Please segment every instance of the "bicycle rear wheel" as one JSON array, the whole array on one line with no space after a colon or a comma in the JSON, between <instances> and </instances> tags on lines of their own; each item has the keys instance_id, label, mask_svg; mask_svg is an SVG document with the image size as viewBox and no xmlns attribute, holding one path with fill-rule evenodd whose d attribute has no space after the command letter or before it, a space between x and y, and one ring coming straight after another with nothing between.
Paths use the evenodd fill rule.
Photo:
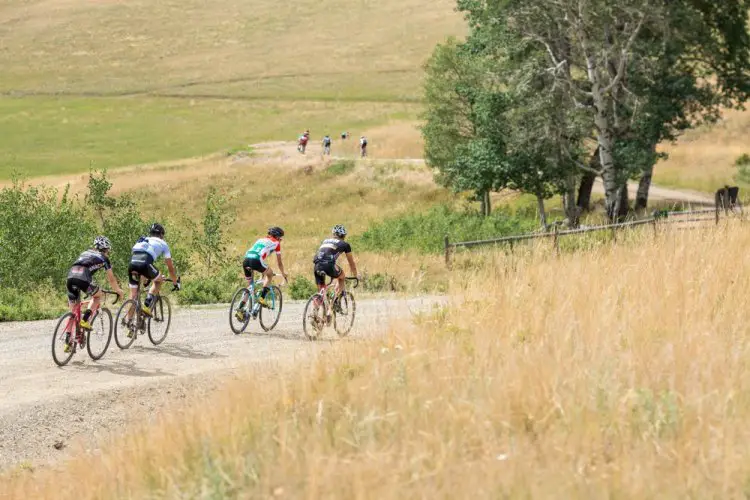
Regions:
<instances>
[{"instance_id":1,"label":"bicycle rear wheel","mask_svg":"<svg viewBox=\"0 0 750 500\"><path fill-rule=\"evenodd\" d=\"M269 302L270 308L262 307L259 312L259 322L264 331L270 331L276 326L279 320L283 304L283 300L282 293L279 287L274 285L270 287L270 289L266 297L267 302Z\"/></svg>"},{"instance_id":2,"label":"bicycle rear wheel","mask_svg":"<svg viewBox=\"0 0 750 500\"><path fill-rule=\"evenodd\" d=\"M58 366L65 366L70 360L75 353L76 349L76 342L70 342L69 351L65 352L65 347L69 340L73 340L75 333L75 325L71 325L72 329L71 333L66 333L65 330L69 322L75 322L73 313L68 312L61 317L57 324L53 333L51 348L53 360Z\"/></svg>"},{"instance_id":3,"label":"bicycle rear wheel","mask_svg":"<svg viewBox=\"0 0 750 500\"><path fill-rule=\"evenodd\" d=\"M105 308L100 308L96 315L91 322L93 328L88 332L87 345L87 351L92 360L100 360L106 352L111 341L112 333L112 319L111 312Z\"/></svg>"},{"instance_id":4,"label":"bicycle rear wheel","mask_svg":"<svg viewBox=\"0 0 750 500\"><path fill-rule=\"evenodd\" d=\"M124 302L119 309L115 320L114 331L114 336L116 344L120 349L128 349L137 338L138 330L137 326L139 319L138 303L134 300L130 299Z\"/></svg>"},{"instance_id":5,"label":"bicycle rear wheel","mask_svg":"<svg viewBox=\"0 0 750 500\"><path fill-rule=\"evenodd\" d=\"M316 340L319 336L326 324L327 316L326 306L325 302L319 294L314 294L308 301L305 307L303 315L303 330L306 337L310 340Z\"/></svg>"},{"instance_id":6,"label":"bicycle rear wheel","mask_svg":"<svg viewBox=\"0 0 750 500\"><path fill-rule=\"evenodd\" d=\"M160 296L156 296L152 305L152 315L148 322L148 335L153 345L159 345L165 340L169 330L171 322L171 304L167 297Z\"/></svg>"},{"instance_id":7,"label":"bicycle rear wheel","mask_svg":"<svg viewBox=\"0 0 750 500\"><path fill-rule=\"evenodd\" d=\"M335 302L333 308L333 316L334 328L339 336L346 336L351 330L354 322L356 311L356 303L353 295L348 291L344 291L341 295Z\"/></svg>"},{"instance_id":8,"label":"bicycle rear wheel","mask_svg":"<svg viewBox=\"0 0 750 500\"><path fill-rule=\"evenodd\" d=\"M234 334L241 334L246 328L251 318L250 310L251 310L253 302L250 297L250 291L245 287L240 287L235 293L230 304L229 313L229 319L230 327ZM245 304L241 309L243 313L243 320L240 320L236 315L237 311L240 310L240 305L243 301Z\"/></svg>"}]
</instances>

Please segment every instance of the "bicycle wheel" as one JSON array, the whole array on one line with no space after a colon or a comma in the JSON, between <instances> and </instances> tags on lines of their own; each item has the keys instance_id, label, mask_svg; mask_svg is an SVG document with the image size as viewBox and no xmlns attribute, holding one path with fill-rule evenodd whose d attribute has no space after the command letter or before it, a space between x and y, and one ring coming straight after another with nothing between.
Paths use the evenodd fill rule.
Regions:
<instances>
[{"instance_id":1,"label":"bicycle wheel","mask_svg":"<svg viewBox=\"0 0 750 500\"><path fill-rule=\"evenodd\" d=\"M115 320L114 331L114 336L116 344L120 349L126 349L130 347L137 337L138 331L137 325L139 316L137 301L130 299L124 302L119 309Z\"/></svg>"},{"instance_id":2,"label":"bicycle wheel","mask_svg":"<svg viewBox=\"0 0 750 500\"><path fill-rule=\"evenodd\" d=\"M356 308L356 303L353 295L348 291L344 291L342 295L335 301L333 308L333 316L334 328L339 336L346 336L351 330L355 318Z\"/></svg>"},{"instance_id":3,"label":"bicycle wheel","mask_svg":"<svg viewBox=\"0 0 750 500\"><path fill-rule=\"evenodd\" d=\"M75 342L71 342L68 353L64 350L68 342L75 334L73 325L73 333L69 334L64 331L69 321L74 322L74 316L70 311L61 317L57 324L53 333L51 349L54 362L59 366L65 366L70 360L75 353L76 347Z\"/></svg>"},{"instance_id":4,"label":"bicycle wheel","mask_svg":"<svg viewBox=\"0 0 750 500\"><path fill-rule=\"evenodd\" d=\"M270 331L276 326L279 320L283 304L283 298L281 290L278 286L271 286L266 298L270 305L268 308L262 307L259 312L259 322L264 331Z\"/></svg>"},{"instance_id":5,"label":"bicycle wheel","mask_svg":"<svg viewBox=\"0 0 750 500\"><path fill-rule=\"evenodd\" d=\"M92 360L100 360L106 352L111 341L112 333L112 319L111 312L105 308L101 308L91 322L93 328L88 332L87 345L87 351Z\"/></svg>"},{"instance_id":6,"label":"bicycle wheel","mask_svg":"<svg viewBox=\"0 0 750 500\"><path fill-rule=\"evenodd\" d=\"M250 297L250 293L246 287L240 287L235 293L230 304L229 315L229 321L231 330L236 334L242 333L246 328L251 318L250 310L251 310L253 301ZM241 321L236 315L242 301L246 302L242 310L244 320Z\"/></svg>"},{"instance_id":7,"label":"bicycle wheel","mask_svg":"<svg viewBox=\"0 0 750 500\"><path fill-rule=\"evenodd\" d=\"M318 294L314 294L308 301L305 307L303 315L303 329L304 333L309 340L316 340L326 324L327 314L325 301Z\"/></svg>"},{"instance_id":8,"label":"bicycle wheel","mask_svg":"<svg viewBox=\"0 0 750 500\"><path fill-rule=\"evenodd\" d=\"M152 305L152 316L148 320L148 335L153 345L159 345L165 340L168 333L171 322L171 303L167 297L160 296L156 296Z\"/></svg>"}]
</instances>

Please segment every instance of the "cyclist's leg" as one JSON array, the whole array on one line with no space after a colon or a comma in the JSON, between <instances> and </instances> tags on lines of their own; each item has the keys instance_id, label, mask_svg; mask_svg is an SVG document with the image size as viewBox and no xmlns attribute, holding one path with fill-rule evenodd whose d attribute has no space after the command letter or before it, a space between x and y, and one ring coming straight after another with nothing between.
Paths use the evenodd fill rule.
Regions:
<instances>
[{"instance_id":1,"label":"cyclist's leg","mask_svg":"<svg viewBox=\"0 0 750 500\"><path fill-rule=\"evenodd\" d=\"M99 287L92 283L87 291L92 297L86 309L82 314L82 326L90 327L89 321L96 313L100 305L103 295L103 293Z\"/></svg>"},{"instance_id":2,"label":"cyclist's leg","mask_svg":"<svg viewBox=\"0 0 750 500\"><path fill-rule=\"evenodd\" d=\"M334 264L334 270L336 274L334 277L336 281L335 284L336 297L339 297L345 290L346 279L346 275L342 268Z\"/></svg>"}]
</instances>

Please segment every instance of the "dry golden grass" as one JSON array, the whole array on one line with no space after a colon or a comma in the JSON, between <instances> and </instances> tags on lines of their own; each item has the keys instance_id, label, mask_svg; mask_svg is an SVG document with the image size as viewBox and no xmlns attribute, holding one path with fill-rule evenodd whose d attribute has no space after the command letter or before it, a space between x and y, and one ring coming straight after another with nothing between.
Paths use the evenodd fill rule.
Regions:
<instances>
[{"instance_id":1,"label":"dry golden grass","mask_svg":"<svg viewBox=\"0 0 750 500\"><path fill-rule=\"evenodd\" d=\"M660 149L670 155L666 161L658 163L655 169L654 182L658 185L666 185L694 189L710 193L727 184L734 185L736 169L734 165L735 160L743 153L750 153L750 111L736 111L730 110L724 112L724 117L718 124L689 131L673 145L665 145Z\"/></svg>"},{"instance_id":2,"label":"dry golden grass","mask_svg":"<svg viewBox=\"0 0 750 500\"><path fill-rule=\"evenodd\" d=\"M488 265L474 272L454 273L450 306L392 328L388 338L362 342L343 342L313 362L265 378L253 373L185 414L164 414L157 425L132 432L105 447L97 458L82 455L57 471L19 472L2 483L9 498L356 498L429 498L510 497L554 498L607 497L644 498L737 498L747 495L750 487L750 431L746 424L750 416L750 345L745 317L750 275L741 264L750 233L742 226L695 232L662 233L655 241L647 230L639 244L604 247L588 253L555 257L543 251L528 255L482 254ZM469 255L458 258L468 267Z\"/></svg>"}]
</instances>

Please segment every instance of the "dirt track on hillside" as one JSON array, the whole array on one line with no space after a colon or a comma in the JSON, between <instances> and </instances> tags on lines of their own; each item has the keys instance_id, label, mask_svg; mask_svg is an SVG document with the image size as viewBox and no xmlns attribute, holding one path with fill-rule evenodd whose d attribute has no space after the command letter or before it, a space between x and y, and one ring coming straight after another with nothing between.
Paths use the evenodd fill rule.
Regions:
<instances>
[{"instance_id":1,"label":"dirt track on hillside","mask_svg":"<svg viewBox=\"0 0 750 500\"><path fill-rule=\"evenodd\" d=\"M383 335L392 327L401 328L414 312L428 310L442 299L426 297L411 299L373 299L359 301L355 326L349 337L340 340L331 330L323 340L312 342L305 340L301 325L303 302L286 302L279 324L271 333L263 333L256 321L249 324L248 333L235 336L228 327L227 307L215 308L183 309L176 312L167 341L158 347L151 345L146 337L140 337L131 349L121 352L113 342L104 358L98 362L91 361L84 352L78 352L67 367L59 368L51 360L50 343L54 321L0 324L0 470L26 463L34 465L49 463L64 457L78 445L89 448L95 445L98 439L127 428L129 419L144 420L168 405L212 391L227 375L236 374L251 366L274 368L307 359L342 342L355 342L364 338Z\"/></svg>"}]
</instances>

